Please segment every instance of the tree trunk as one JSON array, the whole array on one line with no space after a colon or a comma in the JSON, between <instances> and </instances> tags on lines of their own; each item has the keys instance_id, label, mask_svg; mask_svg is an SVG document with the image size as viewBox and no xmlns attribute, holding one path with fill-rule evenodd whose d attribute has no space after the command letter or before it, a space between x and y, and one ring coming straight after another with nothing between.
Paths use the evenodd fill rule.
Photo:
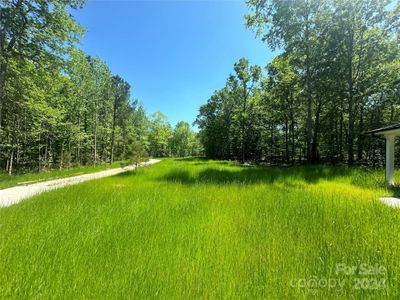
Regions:
<instances>
[{"instance_id":1,"label":"tree trunk","mask_svg":"<svg viewBox=\"0 0 400 300\"><path fill-rule=\"evenodd\" d=\"M354 94L353 87L354 83L353 82L353 46L354 40L353 32L351 32L349 37L347 53L347 66L348 72L347 76L348 86L348 113L349 117L348 136L348 165L350 166L354 164L354 121L355 117L354 112L354 97L353 92Z\"/></svg>"},{"instance_id":2,"label":"tree trunk","mask_svg":"<svg viewBox=\"0 0 400 300\"><path fill-rule=\"evenodd\" d=\"M62 142L60 156L60 160L59 169L62 170L63 166L63 162L64 156L63 158L64 152L64 142Z\"/></svg>"},{"instance_id":3,"label":"tree trunk","mask_svg":"<svg viewBox=\"0 0 400 300\"><path fill-rule=\"evenodd\" d=\"M8 172L9 176L13 175L12 174L13 164L14 152L14 148L12 148L10 156L10 160Z\"/></svg>"},{"instance_id":4,"label":"tree trunk","mask_svg":"<svg viewBox=\"0 0 400 300\"><path fill-rule=\"evenodd\" d=\"M271 128L270 132L271 136L270 151L270 159L272 159L274 155L274 124L271 124Z\"/></svg>"},{"instance_id":5,"label":"tree trunk","mask_svg":"<svg viewBox=\"0 0 400 300\"><path fill-rule=\"evenodd\" d=\"M247 87L245 83L243 87L244 91L243 98L243 103L242 120L242 131L241 150L242 158L241 156L242 165L245 161L245 128L246 126L245 121L246 123L245 117L247 102Z\"/></svg>"},{"instance_id":6,"label":"tree trunk","mask_svg":"<svg viewBox=\"0 0 400 300\"><path fill-rule=\"evenodd\" d=\"M363 133L362 133L364 129L363 130L364 124L364 105L361 105L360 112L359 131L357 141L357 158L358 162L362 162L363 156L364 137Z\"/></svg>"},{"instance_id":7,"label":"tree trunk","mask_svg":"<svg viewBox=\"0 0 400 300\"><path fill-rule=\"evenodd\" d=\"M117 101L115 98L114 102L113 113L112 130L111 145L110 163L111 165L113 162L114 156L114 152L115 136L115 132L116 114L116 109Z\"/></svg>"},{"instance_id":8,"label":"tree trunk","mask_svg":"<svg viewBox=\"0 0 400 300\"><path fill-rule=\"evenodd\" d=\"M126 155L126 144L124 140L123 147L123 158L126 159L127 158Z\"/></svg>"},{"instance_id":9,"label":"tree trunk","mask_svg":"<svg viewBox=\"0 0 400 300\"><path fill-rule=\"evenodd\" d=\"M71 152L71 139L69 136L68 143L68 168L72 167L71 166L72 153Z\"/></svg>"},{"instance_id":10,"label":"tree trunk","mask_svg":"<svg viewBox=\"0 0 400 300\"><path fill-rule=\"evenodd\" d=\"M287 164L289 161L289 130L288 126L289 123L287 119L285 121L285 160Z\"/></svg>"},{"instance_id":11,"label":"tree trunk","mask_svg":"<svg viewBox=\"0 0 400 300\"><path fill-rule=\"evenodd\" d=\"M6 64L4 55L5 39L5 29L0 27L0 52L1 50L0 57L0 130L2 127L2 114L4 98L5 83L6 73ZM0 8L0 19L3 19L3 16L4 10Z\"/></svg>"},{"instance_id":12,"label":"tree trunk","mask_svg":"<svg viewBox=\"0 0 400 300\"><path fill-rule=\"evenodd\" d=\"M291 124L291 129L292 127L291 132L292 142L291 157L291 161L292 165L294 165L295 149L295 133L294 126L295 128L294 122L295 122L293 117Z\"/></svg>"},{"instance_id":13,"label":"tree trunk","mask_svg":"<svg viewBox=\"0 0 400 300\"><path fill-rule=\"evenodd\" d=\"M80 166L82 164L81 157L81 116L79 111L78 126L79 133L78 135L77 156L77 160L79 163Z\"/></svg>"},{"instance_id":14,"label":"tree trunk","mask_svg":"<svg viewBox=\"0 0 400 300\"><path fill-rule=\"evenodd\" d=\"M97 107L96 109L95 115L94 130L94 165L97 165Z\"/></svg>"},{"instance_id":15,"label":"tree trunk","mask_svg":"<svg viewBox=\"0 0 400 300\"><path fill-rule=\"evenodd\" d=\"M291 92L290 95L290 118L291 124L290 128L291 132L291 164L294 165L295 147L295 124L294 109L294 105L293 92Z\"/></svg>"},{"instance_id":16,"label":"tree trunk","mask_svg":"<svg viewBox=\"0 0 400 300\"><path fill-rule=\"evenodd\" d=\"M310 44L309 37L309 30L308 19L307 21L305 34L306 46L306 57L305 61L306 83L307 105L307 116L306 131L307 161L309 164L312 160L312 102L311 69L310 55L309 42Z\"/></svg>"},{"instance_id":17,"label":"tree trunk","mask_svg":"<svg viewBox=\"0 0 400 300\"><path fill-rule=\"evenodd\" d=\"M317 163L319 161L318 144L318 139L320 123L320 114L322 106L321 101L322 100L318 99L318 103L315 116L315 123L313 136L312 147L312 158L311 162L313 163Z\"/></svg>"},{"instance_id":18,"label":"tree trunk","mask_svg":"<svg viewBox=\"0 0 400 300\"><path fill-rule=\"evenodd\" d=\"M343 99L341 99L340 117L339 124L339 141L338 146L339 144L338 155L339 161L343 161L343 127L344 121L343 110Z\"/></svg>"},{"instance_id":19,"label":"tree trunk","mask_svg":"<svg viewBox=\"0 0 400 300\"><path fill-rule=\"evenodd\" d=\"M97 130L98 114L97 95L94 95L94 110L93 121L94 125L93 132L93 144L94 149L93 154L94 155L93 159L94 165L97 165Z\"/></svg>"},{"instance_id":20,"label":"tree trunk","mask_svg":"<svg viewBox=\"0 0 400 300\"><path fill-rule=\"evenodd\" d=\"M87 164L87 161L90 156L91 155L87 155L87 152L86 145L89 145L89 131L88 126L89 128L88 120L89 116L88 115L88 105L86 102L86 107L84 111L83 118L83 132L85 133L83 138L83 142L84 148L82 153L81 154L81 163L80 163L82 166Z\"/></svg>"},{"instance_id":21,"label":"tree trunk","mask_svg":"<svg viewBox=\"0 0 400 300\"><path fill-rule=\"evenodd\" d=\"M47 169L48 161L48 137L46 137L45 142L46 143L45 146L44 161L44 167L45 171Z\"/></svg>"},{"instance_id":22,"label":"tree trunk","mask_svg":"<svg viewBox=\"0 0 400 300\"><path fill-rule=\"evenodd\" d=\"M3 120L2 116L3 116L2 110L3 112L3 107L5 99L5 85L7 68L7 64L5 62L1 62L3 63L0 63L0 129L2 128Z\"/></svg>"},{"instance_id":23,"label":"tree trunk","mask_svg":"<svg viewBox=\"0 0 400 300\"><path fill-rule=\"evenodd\" d=\"M41 140L41 136L39 132L38 145L38 170L40 173L41 169L41 146L40 144Z\"/></svg>"}]
</instances>

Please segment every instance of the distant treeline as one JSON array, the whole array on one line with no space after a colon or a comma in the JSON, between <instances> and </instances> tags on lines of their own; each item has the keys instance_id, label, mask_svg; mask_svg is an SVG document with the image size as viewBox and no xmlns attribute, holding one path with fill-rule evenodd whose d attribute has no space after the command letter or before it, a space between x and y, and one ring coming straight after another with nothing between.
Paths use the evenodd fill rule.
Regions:
<instances>
[{"instance_id":1,"label":"distant treeline","mask_svg":"<svg viewBox=\"0 0 400 300\"><path fill-rule=\"evenodd\" d=\"M273 49L278 49L280 53L266 67L266 75L262 76L262 67L249 65L249 61L243 58L234 65L234 74L229 76L225 86L215 92L205 105L201 106L196 122L200 129L200 136L207 156L214 158L245 160L264 160L291 163L298 161L313 163L321 161L356 163L370 162L377 163L382 159L384 143L363 134L366 130L400 122L400 4L396 1L368 0L248 0L249 13L246 17L246 25Z\"/></svg>"},{"instance_id":2,"label":"distant treeline","mask_svg":"<svg viewBox=\"0 0 400 300\"><path fill-rule=\"evenodd\" d=\"M107 65L100 58L87 55L75 46L80 39L84 30L71 16L69 10L80 8L85 2L80 0L47 1L31 0L0 0L0 167L10 173L87 165L110 163L117 160L126 160L143 148L152 156L175 156L198 155L201 151L201 147L195 134L188 123L180 122L173 129L163 114L157 113L148 117L142 104L137 100L131 98L130 85L118 75L113 75ZM138 143L143 146L138 148Z\"/></svg>"}]
</instances>

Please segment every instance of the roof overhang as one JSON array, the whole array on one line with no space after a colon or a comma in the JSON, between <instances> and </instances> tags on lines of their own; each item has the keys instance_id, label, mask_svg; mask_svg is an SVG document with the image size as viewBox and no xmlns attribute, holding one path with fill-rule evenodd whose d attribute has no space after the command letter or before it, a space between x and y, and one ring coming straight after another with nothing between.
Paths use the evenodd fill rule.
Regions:
<instances>
[{"instance_id":1,"label":"roof overhang","mask_svg":"<svg viewBox=\"0 0 400 300\"><path fill-rule=\"evenodd\" d=\"M367 134L371 134L375 136L385 136L383 137L392 136L400 136L400 124L394 124L396 125L392 125L380 128L366 132L364 133Z\"/></svg>"}]
</instances>

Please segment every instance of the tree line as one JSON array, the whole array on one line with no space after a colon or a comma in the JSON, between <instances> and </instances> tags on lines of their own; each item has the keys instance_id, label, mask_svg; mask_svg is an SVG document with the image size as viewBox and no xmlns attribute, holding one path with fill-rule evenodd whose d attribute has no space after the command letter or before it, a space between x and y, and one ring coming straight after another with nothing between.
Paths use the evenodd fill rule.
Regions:
<instances>
[{"instance_id":1,"label":"tree line","mask_svg":"<svg viewBox=\"0 0 400 300\"><path fill-rule=\"evenodd\" d=\"M153 156L175 156L198 155L202 151L196 135L187 122L179 122L174 129L161 112L148 117L141 102L131 97L131 88L128 82L121 77L113 74L105 62L98 57L92 57L76 47L84 32L84 28L75 21L69 11L81 8L85 2L81 0L0 0L0 167L9 173L60 168L111 163L118 160L126 160L136 153L147 153Z\"/></svg>"},{"instance_id":2,"label":"tree line","mask_svg":"<svg viewBox=\"0 0 400 300\"><path fill-rule=\"evenodd\" d=\"M234 73L229 76L224 87L214 92L206 104L202 105L196 121L200 129L199 133L206 155L213 158L291 163L302 161L313 163L324 161L333 163L346 162L350 165L371 162L378 165L382 160L383 141L366 136L364 131L399 122L400 88L400 5L397 1L381 0L247 0L249 12L245 17L247 26L271 48L280 52L266 67L264 76L261 67L251 65L245 57L234 64Z\"/></svg>"}]
</instances>

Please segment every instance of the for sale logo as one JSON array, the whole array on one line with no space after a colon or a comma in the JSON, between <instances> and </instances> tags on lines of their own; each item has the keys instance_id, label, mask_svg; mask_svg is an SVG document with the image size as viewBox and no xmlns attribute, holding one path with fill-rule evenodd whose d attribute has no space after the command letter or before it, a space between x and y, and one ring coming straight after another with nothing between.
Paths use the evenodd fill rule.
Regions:
<instances>
[{"instance_id":1,"label":"for sale logo","mask_svg":"<svg viewBox=\"0 0 400 300\"><path fill-rule=\"evenodd\" d=\"M387 271L384 266L377 264L372 265L364 263L356 265L348 265L344 263L338 263L335 267L335 271L336 277L320 277L313 275L307 278L290 279L290 286L294 288L306 289L315 294L319 290L327 289L339 292L346 288L357 290L375 290L384 289L386 286L386 275Z\"/></svg>"},{"instance_id":2,"label":"for sale logo","mask_svg":"<svg viewBox=\"0 0 400 300\"><path fill-rule=\"evenodd\" d=\"M343 275L352 277L351 282L352 288L358 290L362 289L367 290L371 290L384 289L386 286L386 274L387 270L384 266L377 264L371 265L363 263L358 265L354 265L350 266L343 263L336 264L336 275Z\"/></svg>"}]
</instances>

